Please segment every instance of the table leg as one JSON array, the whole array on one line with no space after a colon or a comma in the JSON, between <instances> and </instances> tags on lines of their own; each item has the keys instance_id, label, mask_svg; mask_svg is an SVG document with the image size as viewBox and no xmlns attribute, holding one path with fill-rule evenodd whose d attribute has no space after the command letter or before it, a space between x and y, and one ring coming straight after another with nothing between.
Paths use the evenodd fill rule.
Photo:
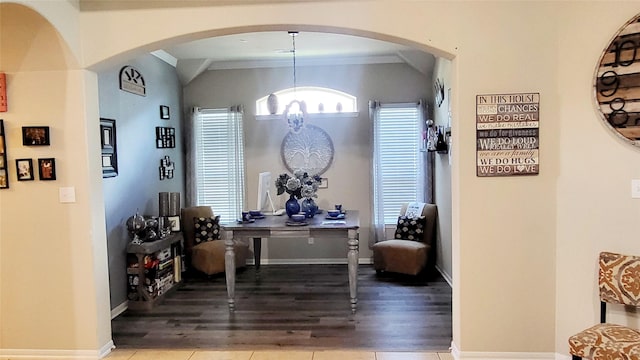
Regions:
<instances>
[{"instance_id":1,"label":"table leg","mask_svg":"<svg viewBox=\"0 0 640 360\"><path fill-rule=\"evenodd\" d=\"M256 272L259 271L260 267L261 255L261 242L262 238L257 237L259 238L253 238L254 259L254 263L256 268Z\"/></svg>"},{"instance_id":2,"label":"table leg","mask_svg":"<svg viewBox=\"0 0 640 360\"><path fill-rule=\"evenodd\" d=\"M233 236L225 239L225 273L227 290L228 296L228 301L229 309L232 313L235 309L235 256Z\"/></svg>"},{"instance_id":3,"label":"table leg","mask_svg":"<svg viewBox=\"0 0 640 360\"><path fill-rule=\"evenodd\" d=\"M357 289L358 267L358 261L359 245L358 232L354 230L349 230L348 248L348 252L347 256L348 260L349 285L350 297L351 309L352 313L356 313L358 299L357 298Z\"/></svg>"}]
</instances>

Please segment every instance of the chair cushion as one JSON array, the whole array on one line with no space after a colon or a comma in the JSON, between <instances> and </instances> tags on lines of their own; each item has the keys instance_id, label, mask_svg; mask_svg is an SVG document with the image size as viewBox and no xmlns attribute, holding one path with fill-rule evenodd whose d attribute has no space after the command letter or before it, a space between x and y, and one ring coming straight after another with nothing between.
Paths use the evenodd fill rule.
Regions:
<instances>
[{"instance_id":1,"label":"chair cushion","mask_svg":"<svg viewBox=\"0 0 640 360\"><path fill-rule=\"evenodd\" d=\"M409 240L414 241L421 241L423 238L426 224L426 220L425 216L421 216L416 218L412 218L405 216L399 216L398 218L396 230L395 235L395 239Z\"/></svg>"},{"instance_id":2,"label":"chair cushion","mask_svg":"<svg viewBox=\"0 0 640 360\"><path fill-rule=\"evenodd\" d=\"M193 218L195 230L194 233L195 239L194 237L195 244L199 244L203 242L211 241L220 239L220 227L219 222L220 216L216 216L214 217L195 217Z\"/></svg>"},{"instance_id":3,"label":"chair cushion","mask_svg":"<svg viewBox=\"0 0 640 360\"><path fill-rule=\"evenodd\" d=\"M224 240L216 240L212 241L203 242L193 247L192 252L191 265L196 269L208 275L225 272L225 252L226 248ZM237 242L234 244L235 258L235 262L236 268L246 266L246 260L249 252L247 244Z\"/></svg>"},{"instance_id":4,"label":"chair cushion","mask_svg":"<svg viewBox=\"0 0 640 360\"><path fill-rule=\"evenodd\" d=\"M575 335L569 338L569 350L572 355L598 360L622 359L627 360L640 360L640 331L620 325L604 323L606 324L598 324Z\"/></svg>"},{"instance_id":5,"label":"chair cushion","mask_svg":"<svg viewBox=\"0 0 640 360\"><path fill-rule=\"evenodd\" d=\"M421 272L425 267L430 245L416 241L396 240L384 240L373 245L374 267L377 270L381 270L406 274L415 275Z\"/></svg>"}]
</instances>

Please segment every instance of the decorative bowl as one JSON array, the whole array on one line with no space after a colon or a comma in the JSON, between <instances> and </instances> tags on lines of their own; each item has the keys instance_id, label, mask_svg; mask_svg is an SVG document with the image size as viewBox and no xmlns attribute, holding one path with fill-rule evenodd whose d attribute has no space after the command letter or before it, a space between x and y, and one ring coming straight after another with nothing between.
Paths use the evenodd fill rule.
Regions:
<instances>
[{"instance_id":1,"label":"decorative bowl","mask_svg":"<svg viewBox=\"0 0 640 360\"><path fill-rule=\"evenodd\" d=\"M341 213L341 211L339 210L328 210L327 213L330 217L338 217Z\"/></svg>"},{"instance_id":2,"label":"decorative bowl","mask_svg":"<svg viewBox=\"0 0 640 360\"><path fill-rule=\"evenodd\" d=\"M292 221L297 222L303 222L305 219L306 218L305 214L294 214L290 217Z\"/></svg>"}]
</instances>

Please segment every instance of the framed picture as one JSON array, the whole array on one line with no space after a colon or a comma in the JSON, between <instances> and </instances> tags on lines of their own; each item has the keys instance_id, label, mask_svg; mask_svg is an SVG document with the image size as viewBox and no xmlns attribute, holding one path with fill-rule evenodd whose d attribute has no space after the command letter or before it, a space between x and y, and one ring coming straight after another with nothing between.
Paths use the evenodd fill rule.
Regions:
<instances>
[{"instance_id":1,"label":"framed picture","mask_svg":"<svg viewBox=\"0 0 640 360\"><path fill-rule=\"evenodd\" d=\"M169 107L164 105L160 105L160 118L163 119L167 120L170 119L170 111Z\"/></svg>"},{"instance_id":2,"label":"framed picture","mask_svg":"<svg viewBox=\"0 0 640 360\"><path fill-rule=\"evenodd\" d=\"M171 231L175 232L179 232L181 230L180 223L180 217L178 216L168 216L167 219L171 225Z\"/></svg>"},{"instance_id":3,"label":"framed picture","mask_svg":"<svg viewBox=\"0 0 640 360\"><path fill-rule=\"evenodd\" d=\"M16 159L17 179L19 181L27 181L34 180L33 163L32 159Z\"/></svg>"},{"instance_id":4,"label":"framed picture","mask_svg":"<svg viewBox=\"0 0 640 360\"><path fill-rule=\"evenodd\" d=\"M7 188L9 187L8 183L7 170L5 169L0 169L0 189Z\"/></svg>"},{"instance_id":5,"label":"framed picture","mask_svg":"<svg viewBox=\"0 0 640 360\"><path fill-rule=\"evenodd\" d=\"M116 177L118 173L116 138L116 131L115 120L111 119L100 118L100 125L101 152L102 160L102 168L103 178Z\"/></svg>"},{"instance_id":6,"label":"framed picture","mask_svg":"<svg viewBox=\"0 0 640 360\"><path fill-rule=\"evenodd\" d=\"M23 146L50 146L50 131L48 126L28 126L26 127L22 127Z\"/></svg>"},{"instance_id":7,"label":"framed picture","mask_svg":"<svg viewBox=\"0 0 640 360\"><path fill-rule=\"evenodd\" d=\"M4 189L9 188L9 184L7 170L7 163L6 146L5 139L4 124L2 119L0 119L0 189Z\"/></svg>"},{"instance_id":8,"label":"framed picture","mask_svg":"<svg viewBox=\"0 0 640 360\"><path fill-rule=\"evenodd\" d=\"M56 180L55 162L55 158L38 158L39 178L41 180Z\"/></svg>"}]
</instances>

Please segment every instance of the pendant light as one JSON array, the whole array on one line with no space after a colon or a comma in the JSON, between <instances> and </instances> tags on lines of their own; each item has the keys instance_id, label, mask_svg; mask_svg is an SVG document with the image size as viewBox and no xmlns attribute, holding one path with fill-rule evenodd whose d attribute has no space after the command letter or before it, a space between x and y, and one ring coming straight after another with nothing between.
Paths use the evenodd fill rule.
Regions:
<instances>
[{"instance_id":1,"label":"pendant light","mask_svg":"<svg viewBox=\"0 0 640 360\"><path fill-rule=\"evenodd\" d=\"M304 119L307 115L306 108L306 104L302 101L298 101L296 90L297 90L296 57L296 47L295 38L299 33L296 31L289 31L288 33L292 39L293 70L293 77L294 99L287 105L283 114L289 125L290 131L297 133L304 127Z\"/></svg>"}]
</instances>

